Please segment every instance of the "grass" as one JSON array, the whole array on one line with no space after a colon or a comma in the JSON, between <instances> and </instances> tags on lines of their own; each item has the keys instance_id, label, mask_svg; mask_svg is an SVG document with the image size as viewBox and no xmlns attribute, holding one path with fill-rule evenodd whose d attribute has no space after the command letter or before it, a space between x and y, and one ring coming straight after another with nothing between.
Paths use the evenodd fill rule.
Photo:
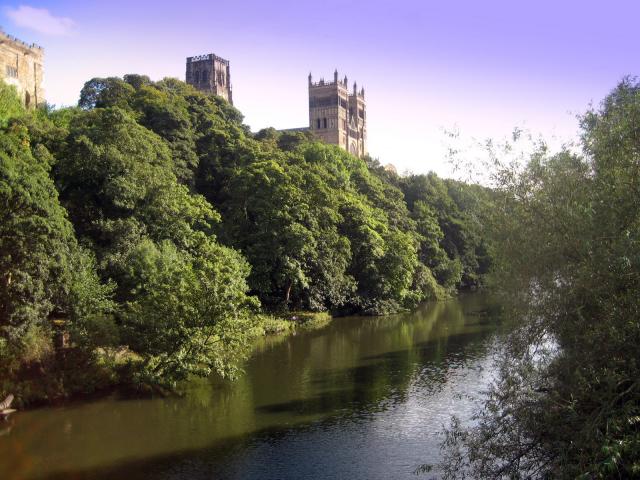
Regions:
<instances>
[{"instance_id":1,"label":"grass","mask_svg":"<svg viewBox=\"0 0 640 480\"><path fill-rule=\"evenodd\" d=\"M257 331L263 335L289 334L298 331L308 331L321 329L328 325L332 320L332 316L327 312L315 312L295 311L281 314L267 315L260 315L261 321Z\"/></svg>"}]
</instances>

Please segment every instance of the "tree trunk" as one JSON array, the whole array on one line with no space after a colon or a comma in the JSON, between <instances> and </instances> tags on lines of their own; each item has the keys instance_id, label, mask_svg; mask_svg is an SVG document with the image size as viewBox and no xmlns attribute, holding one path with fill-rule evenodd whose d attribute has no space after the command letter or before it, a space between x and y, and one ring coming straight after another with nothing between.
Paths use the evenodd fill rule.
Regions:
<instances>
[{"instance_id":1,"label":"tree trunk","mask_svg":"<svg viewBox=\"0 0 640 480\"><path fill-rule=\"evenodd\" d=\"M287 288L285 298L285 306L289 307L288 306L290 299L290 295L292 287L292 282L290 282Z\"/></svg>"}]
</instances>

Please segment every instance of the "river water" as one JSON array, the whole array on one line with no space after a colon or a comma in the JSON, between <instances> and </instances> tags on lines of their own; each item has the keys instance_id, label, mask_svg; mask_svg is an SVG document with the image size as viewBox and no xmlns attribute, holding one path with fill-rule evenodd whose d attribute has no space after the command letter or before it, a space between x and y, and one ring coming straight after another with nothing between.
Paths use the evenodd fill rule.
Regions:
<instances>
[{"instance_id":1,"label":"river water","mask_svg":"<svg viewBox=\"0 0 640 480\"><path fill-rule=\"evenodd\" d=\"M285 337L270 337L260 340L243 376L234 382L215 380L193 382L183 398L131 399L112 398L64 407L18 412L9 423L0 424L0 480L57 479L389 479L416 478L414 471L420 464L438 462L440 431L453 414L467 420L479 394L492 378L491 348L499 338L497 321L482 313L489 303L483 295L475 294L424 306L409 314L380 317L350 317L337 319L322 330Z\"/></svg>"}]
</instances>

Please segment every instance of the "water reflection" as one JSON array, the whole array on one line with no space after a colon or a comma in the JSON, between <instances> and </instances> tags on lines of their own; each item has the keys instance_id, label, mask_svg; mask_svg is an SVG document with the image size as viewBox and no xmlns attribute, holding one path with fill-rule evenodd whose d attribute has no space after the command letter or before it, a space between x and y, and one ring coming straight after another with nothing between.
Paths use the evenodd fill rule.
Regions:
<instances>
[{"instance_id":1,"label":"water reflection","mask_svg":"<svg viewBox=\"0 0 640 480\"><path fill-rule=\"evenodd\" d=\"M141 400L105 400L72 407L23 412L15 417L13 430L0 439L0 479L55 478L269 478L400 478L411 473L415 466L438 454L434 434L450 414L469 407L456 394L482 389L489 366L485 349L496 323L468 313L485 308L486 300L477 294L466 298L426 306L410 314L371 318L346 318L337 320L324 330L302 335L261 339L243 377L235 382L195 381L184 398Z\"/></svg>"}]
</instances>

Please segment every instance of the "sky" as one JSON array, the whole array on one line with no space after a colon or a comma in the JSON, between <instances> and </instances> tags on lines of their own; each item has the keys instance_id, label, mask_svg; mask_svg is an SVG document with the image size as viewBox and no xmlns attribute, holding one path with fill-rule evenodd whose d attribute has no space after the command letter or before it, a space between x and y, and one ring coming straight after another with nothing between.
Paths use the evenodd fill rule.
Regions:
<instances>
[{"instance_id":1,"label":"sky","mask_svg":"<svg viewBox=\"0 0 640 480\"><path fill-rule=\"evenodd\" d=\"M452 142L447 132L460 132L456 142L506 138L516 126L546 139L552 146L575 140L578 132L578 115L600 102L625 75L639 74L640 66L637 43L640 1L567 1L417 0L371 1L237 0L225 2L192 1L36 1L0 2L0 26L8 33L45 48L45 90L48 102L59 106L76 104L82 84L93 77L121 76L128 73L146 74L156 81L164 77L185 78L185 57L212 52L230 61L234 103L254 132L264 127L287 128L308 126L307 75L331 79L335 69L366 89L369 153L383 164L393 163L400 172L426 173L430 170L447 177L455 175L446 155Z\"/></svg>"}]
</instances>

